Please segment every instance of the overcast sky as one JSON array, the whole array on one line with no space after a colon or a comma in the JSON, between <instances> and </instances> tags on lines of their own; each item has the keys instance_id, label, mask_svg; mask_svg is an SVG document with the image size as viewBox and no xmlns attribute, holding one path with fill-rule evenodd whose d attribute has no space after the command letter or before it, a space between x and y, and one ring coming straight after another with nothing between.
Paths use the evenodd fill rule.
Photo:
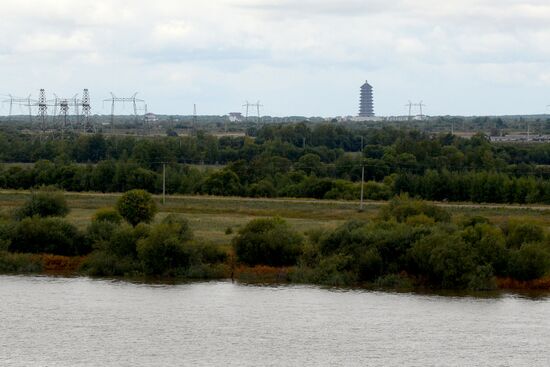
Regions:
<instances>
[{"instance_id":1,"label":"overcast sky","mask_svg":"<svg viewBox=\"0 0 550 367\"><path fill-rule=\"evenodd\" d=\"M149 110L158 113L191 114L196 102L199 114L225 114L231 111L242 111L245 100L262 102L264 114L279 116L289 115L330 116L358 114L358 89L367 78L374 87L376 115L406 114L406 102L423 100L429 115L458 114L462 115L529 114L545 113L550 102L550 0L172 0L2 0L0 28L0 94L36 95L40 87L62 96L70 96L89 87L93 100L94 113L106 112L100 101L112 91L119 97L137 93L147 101Z\"/></svg>"}]
</instances>

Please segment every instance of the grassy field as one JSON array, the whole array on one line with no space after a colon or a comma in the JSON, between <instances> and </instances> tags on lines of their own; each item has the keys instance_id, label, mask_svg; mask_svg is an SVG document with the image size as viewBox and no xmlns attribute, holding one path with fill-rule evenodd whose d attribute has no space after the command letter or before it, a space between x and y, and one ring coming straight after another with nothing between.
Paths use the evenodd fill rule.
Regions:
<instances>
[{"instance_id":1,"label":"grassy field","mask_svg":"<svg viewBox=\"0 0 550 367\"><path fill-rule=\"evenodd\" d=\"M197 238L214 242L221 245L228 244L238 229L254 218L279 216L285 219L300 232L318 228L333 228L350 219L370 219L376 216L379 209L385 202L366 202L363 213L358 211L359 202L297 199L261 199L195 196L168 196L165 205L160 203L161 198L157 196L159 211L158 220L171 213L180 213L189 219ZM448 209L453 215L454 220L458 221L463 217L469 215L481 215L489 218L495 223L501 223L512 217L528 218L550 228L550 206L489 205L437 203ZM94 212L99 208L114 205L120 194L80 193L67 193L66 197L71 210L68 219L80 228L85 228L89 223ZM22 204L29 195L28 191L7 191L0 191L0 212L7 214ZM232 228L232 235L225 234L227 228Z\"/></svg>"}]
</instances>

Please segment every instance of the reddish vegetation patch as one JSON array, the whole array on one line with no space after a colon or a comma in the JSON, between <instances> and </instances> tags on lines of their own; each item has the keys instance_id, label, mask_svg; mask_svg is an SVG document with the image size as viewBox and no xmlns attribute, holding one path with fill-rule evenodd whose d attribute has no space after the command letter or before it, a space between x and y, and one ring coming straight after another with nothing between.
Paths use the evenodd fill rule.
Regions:
<instances>
[{"instance_id":1,"label":"reddish vegetation patch","mask_svg":"<svg viewBox=\"0 0 550 367\"><path fill-rule=\"evenodd\" d=\"M550 290L550 276L545 277L529 281L522 281L509 278L497 278L497 284L500 289L530 290Z\"/></svg>"},{"instance_id":2,"label":"reddish vegetation patch","mask_svg":"<svg viewBox=\"0 0 550 367\"><path fill-rule=\"evenodd\" d=\"M41 257L43 265L43 271L46 273L56 274L57 273L61 273L65 274L70 273L75 273L85 257L71 257L55 255L47 254L42 254Z\"/></svg>"},{"instance_id":3,"label":"reddish vegetation patch","mask_svg":"<svg viewBox=\"0 0 550 367\"><path fill-rule=\"evenodd\" d=\"M287 281L290 268L282 267L275 267L259 265L252 267L241 265L234 270L234 277L239 280L257 282L276 282Z\"/></svg>"}]
</instances>

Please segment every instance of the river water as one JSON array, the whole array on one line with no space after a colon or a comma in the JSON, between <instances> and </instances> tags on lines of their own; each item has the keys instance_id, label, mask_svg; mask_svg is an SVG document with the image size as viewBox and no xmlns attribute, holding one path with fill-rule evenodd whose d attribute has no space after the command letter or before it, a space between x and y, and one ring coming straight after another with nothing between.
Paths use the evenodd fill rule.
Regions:
<instances>
[{"instance_id":1,"label":"river water","mask_svg":"<svg viewBox=\"0 0 550 367\"><path fill-rule=\"evenodd\" d=\"M0 276L0 366L342 366L550 366L550 297L528 298L507 293L490 298L458 297L361 291L331 290L306 286L250 286L221 282L194 283L175 285L155 285L83 278Z\"/></svg>"}]
</instances>

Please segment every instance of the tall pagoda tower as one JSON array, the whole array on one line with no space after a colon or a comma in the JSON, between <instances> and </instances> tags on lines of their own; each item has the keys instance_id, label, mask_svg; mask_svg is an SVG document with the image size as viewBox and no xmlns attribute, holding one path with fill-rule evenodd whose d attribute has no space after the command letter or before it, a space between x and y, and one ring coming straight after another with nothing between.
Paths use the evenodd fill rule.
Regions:
<instances>
[{"instance_id":1,"label":"tall pagoda tower","mask_svg":"<svg viewBox=\"0 0 550 367\"><path fill-rule=\"evenodd\" d=\"M360 98L360 102L359 117L374 117L373 94L373 88L367 81L361 86Z\"/></svg>"}]
</instances>

